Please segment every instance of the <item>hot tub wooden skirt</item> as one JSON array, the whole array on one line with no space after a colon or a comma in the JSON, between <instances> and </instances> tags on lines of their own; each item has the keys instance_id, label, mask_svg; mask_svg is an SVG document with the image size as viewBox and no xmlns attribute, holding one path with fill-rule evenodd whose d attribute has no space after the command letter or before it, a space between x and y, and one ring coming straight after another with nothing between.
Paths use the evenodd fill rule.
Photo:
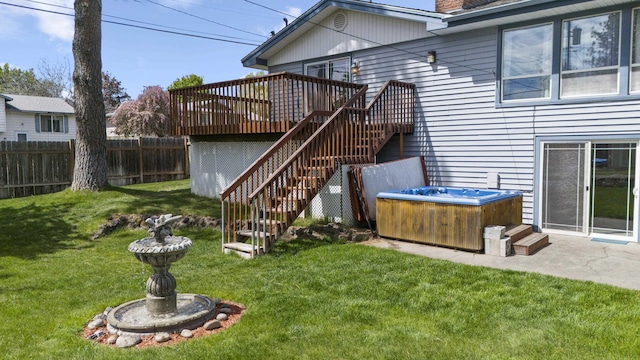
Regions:
<instances>
[{"instance_id":1,"label":"hot tub wooden skirt","mask_svg":"<svg viewBox=\"0 0 640 360\"><path fill-rule=\"evenodd\" d=\"M383 237L475 251L484 250L483 231L485 226L492 225L522 224L522 195L480 205L465 205L418 201L376 198L376 221L378 234Z\"/></svg>"}]
</instances>

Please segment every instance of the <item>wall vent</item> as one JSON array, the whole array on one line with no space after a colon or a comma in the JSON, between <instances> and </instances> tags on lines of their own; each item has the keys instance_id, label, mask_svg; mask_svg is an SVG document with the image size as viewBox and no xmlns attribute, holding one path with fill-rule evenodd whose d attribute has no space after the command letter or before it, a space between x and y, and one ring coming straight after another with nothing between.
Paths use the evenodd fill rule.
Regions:
<instances>
[{"instance_id":1,"label":"wall vent","mask_svg":"<svg viewBox=\"0 0 640 360\"><path fill-rule=\"evenodd\" d=\"M340 11L339 13L338 11L334 17L333 22L334 28L338 31L342 31L346 28L347 24L347 17L345 13Z\"/></svg>"}]
</instances>

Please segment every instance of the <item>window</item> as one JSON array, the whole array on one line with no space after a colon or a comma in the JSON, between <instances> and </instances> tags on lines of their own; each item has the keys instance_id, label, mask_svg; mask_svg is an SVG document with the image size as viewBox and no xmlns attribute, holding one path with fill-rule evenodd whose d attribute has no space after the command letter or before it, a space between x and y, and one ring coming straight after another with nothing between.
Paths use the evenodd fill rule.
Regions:
<instances>
[{"instance_id":1,"label":"window","mask_svg":"<svg viewBox=\"0 0 640 360\"><path fill-rule=\"evenodd\" d=\"M37 127L37 132L45 132L60 133L65 132L64 125L64 118L62 115L58 115L40 114L39 117L39 123Z\"/></svg>"},{"instance_id":2,"label":"window","mask_svg":"<svg viewBox=\"0 0 640 360\"><path fill-rule=\"evenodd\" d=\"M29 139L28 138L26 133L18 133L16 134L17 138L17 141L20 142L25 142Z\"/></svg>"},{"instance_id":3,"label":"window","mask_svg":"<svg viewBox=\"0 0 640 360\"><path fill-rule=\"evenodd\" d=\"M305 65L305 74L311 76L346 82L351 82L350 71L350 63L349 58L326 61Z\"/></svg>"},{"instance_id":4,"label":"window","mask_svg":"<svg viewBox=\"0 0 640 360\"><path fill-rule=\"evenodd\" d=\"M574 101L588 101L596 96L601 98L622 97L640 94L640 9L625 8L621 10L572 18L558 18L542 23L505 29L501 31L500 74L498 101L505 103L519 103L524 101L551 102Z\"/></svg>"},{"instance_id":5,"label":"window","mask_svg":"<svg viewBox=\"0 0 640 360\"><path fill-rule=\"evenodd\" d=\"M632 39L631 62L630 89L631 92L634 93L640 92L640 9L635 9L633 12L633 24Z\"/></svg>"},{"instance_id":6,"label":"window","mask_svg":"<svg viewBox=\"0 0 640 360\"><path fill-rule=\"evenodd\" d=\"M550 83L551 79L553 28L551 23L543 25L505 31L503 36L502 59L502 78L503 100L531 99L550 98Z\"/></svg>"},{"instance_id":7,"label":"window","mask_svg":"<svg viewBox=\"0 0 640 360\"><path fill-rule=\"evenodd\" d=\"M620 39L620 12L613 13L572 20L562 21L562 44L561 97L609 94L616 94L618 90L618 82Z\"/></svg>"}]
</instances>

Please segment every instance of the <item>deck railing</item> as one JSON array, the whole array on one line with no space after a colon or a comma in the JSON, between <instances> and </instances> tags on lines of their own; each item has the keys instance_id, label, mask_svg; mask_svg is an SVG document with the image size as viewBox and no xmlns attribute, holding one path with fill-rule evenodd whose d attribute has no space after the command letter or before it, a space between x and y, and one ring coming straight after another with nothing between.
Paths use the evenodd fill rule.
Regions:
<instances>
[{"instance_id":1,"label":"deck railing","mask_svg":"<svg viewBox=\"0 0 640 360\"><path fill-rule=\"evenodd\" d=\"M248 220L250 217L247 199L249 194L253 192L259 186L277 169L303 144L305 140L313 134L332 113L325 111L314 111L298 123L286 133L220 193L220 197L223 208L223 235L235 237L235 230L242 229L242 219Z\"/></svg>"},{"instance_id":2,"label":"deck railing","mask_svg":"<svg viewBox=\"0 0 640 360\"><path fill-rule=\"evenodd\" d=\"M414 117L414 85L395 81L388 81L364 108L366 88L362 89L320 126L314 121L320 116L326 119L327 113L318 113L306 119L288 133L249 168L230 186L221 193L223 208L223 249L235 241L239 233L251 238L251 255L268 250L271 241L287 228L338 169L340 164L354 164L372 162L374 156L393 134L413 131Z\"/></svg>"},{"instance_id":3,"label":"deck railing","mask_svg":"<svg viewBox=\"0 0 640 360\"><path fill-rule=\"evenodd\" d=\"M267 75L171 90L169 91L171 115L171 133L176 136L191 135L242 134L263 133L285 133L312 111L336 111L363 86L355 84L290 73L275 73Z\"/></svg>"}]
</instances>

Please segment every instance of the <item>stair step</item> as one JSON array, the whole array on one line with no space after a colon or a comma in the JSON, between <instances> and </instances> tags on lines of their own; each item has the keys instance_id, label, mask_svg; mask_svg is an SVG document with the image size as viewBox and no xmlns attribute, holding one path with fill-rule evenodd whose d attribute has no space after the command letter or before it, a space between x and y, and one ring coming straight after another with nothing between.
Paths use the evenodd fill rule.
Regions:
<instances>
[{"instance_id":1,"label":"stair step","mask_svg":"<svg viewBox=\"0 0 640 360\"><path fill-rule=\"evenodd\" d=\"M236 231L237 235L250 238L254 232L253 230L249 229L244 229L246 230L240 230ZM260 237L261 238L269 238L273 236L271 233L267 232L259 231L255 231L256 236Z\"/></svg>"},{"instance_id":2,"label":"stair step","mask_svg":"<svg viewBox=\"0 0 640 360\"><path fill-rule=\"evenodd\" d=\"M295 208L296 207L290 206L285 207L279 206L278 207L274 207L267 209L268 212L273 213L293 213L296 211Z\"/></svg>"},{"instance_id":3,"label":"stair step","mask_svg":"<svg viewBox=\"0 0 640 360\"><path fill-rule=\"evenodd\" d=\"M258 220L258 226L260 229L267 230L266 227L271 233L275 232L278 236L283 232L284 232L286 224L284 221L272 219L262 219Z\"/></svg>"},{"instance_id":4,"label":"stair step","mask_svg":"<svg viewBox=\"0 0 640 360\"><path fill-rule=\"evenodd\" d=\"M265 225L270 226L274 225L277 226L281 226L285 224L286 223L280 220L266 219L259 219L258 222L261 225Z\"/></svg>"},{"instance_id":5,"label":"stair step","mask_svg":"<svg viewBox=\"0 0 640 360\"><path fill-rule=\"evenodd\" d=\"M254 256L259 255L264 253L264 249L257 246L253 248L253 255L252 252L252 248L251 244L249 244L238 242L227 243L223 244L224 253L234 252L240 256L244 258L250 258Z\"/></svg>"},{"instance_id":6,"label":"stair step","mask_svg":"<svg viewBox=\"0 0 640 360\"><path fill-rule=\"evenodd\" d=\"M538 233L532 233L512 244L516 255L531 255L549 244L548 238L548 234Z\"/></svg>"},{"instance_id":7,"label":"stair step","mask_svg":"<svg viewBox=\"0 0 640 360\"><path fill-rule=\"evenodd\" d=\"M509 226L505 232L505 236L511 237L512 244L520 240L533 233L532 226L530 225L521 224L521 225Z\"/></svg>"}]
</instances>

